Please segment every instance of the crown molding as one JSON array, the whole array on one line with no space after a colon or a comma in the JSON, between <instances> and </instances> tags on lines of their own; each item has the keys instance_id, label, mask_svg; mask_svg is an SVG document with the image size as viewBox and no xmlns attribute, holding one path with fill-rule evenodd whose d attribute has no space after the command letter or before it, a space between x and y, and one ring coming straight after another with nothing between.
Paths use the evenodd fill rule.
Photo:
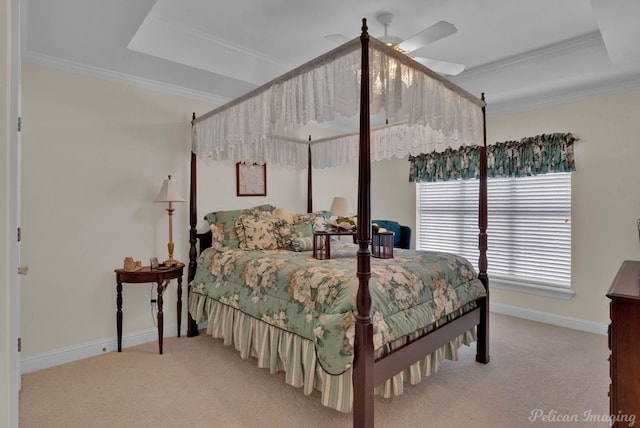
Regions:
<instances>
[{"instance_id":1,"label":"crown molding","mask_svg":"<svg viewBox=\"0 0 640 428\"><path fill-rule=\"evenodd\" d=\"M70 72L98 78L151 90L203 101L218 105L226 104L231 99L206 92L182 87L140 77L50 56L30 51L22 53L22 61L59 69ZM602 85L562 90L555 90L545 94L493 103L489 100L487 107L487 116L500 115L550 106L594 97L610 95L617 93L640 90L640 75L629 79L602 83Z\"/></svg>"},{"instance_id":2,"label":"crown molding","mask_svg":"<svg viewBox=\"0 0 640 428\"><path fill-rule=\"evenodd\" d=\"M594 31L574 38L519 54L468 69L459 75L459 79L471 79L477 76L481 76L494 73L498 70L511 67L524 62L529 62L553 55L561 54L565 52L572 52L600 44L604 43L601 35L599 31Z\"/></svg>"},{"instance_id":3,"label":"crown molding","mask_svg":"<svg viewBox=\"0 0 640 428\"><path fill-rule=\"evenodd\" d=\"M503 114L543 107L626 91L636 90L640 88L640 75L614 76L602 80L579 84L563 88L540 89L537 93L514 97L508 92L503 92L494 96L499 99L492 103L489 97L487 107L487 116ZM491 76L504 75L528 64L540 64L550 58L566 57L570 58L578 52L596 52L605 49L600 31L595 31L574 38L483 65L469 69L452 79L454 83L464 86L478 85L480 81L487 80L491 81ZM491 93L486 94L491 98Z\"/></svg>"},{"instance_id":4,"label":"crown molding","mask_svg":"<svg viewBox=\"0 0 640 428\"><path fill-rule=\"evenodd\" d=\"M182 33L195 39L201 40L209 44L218 46L238 53L244 56L253 58L260 62L268 63L285 70L289 70L294 68L294 64L290 64L272 56L235 44L227 40L215 37L211 34L201 30L155 16L150 16L145 21L138 31L144 30L145 25L150 24L156 24L168 29L169 33L176 37L176 34ZM136 38L134 34L132 41Z\"/></svg>"},{"instance_id":5,"label":"crown molding","mask_svg":"<svg viewBox=\"0 0 640 428\"><path fill-rule=\"evenodd\" d=\"M634 76L633 78L622 80L608 81L601 84L578 88L570 88L562 90L553 90L541 95L527 97L499 102L495 104L487 103L487 116L492 116L505 114L545 107L597 97L605 96L620 93L640 90L640 76Z\"/></svg>"},{"instance_id":6,"label":"crown molding","mask_svg":"<svg viewBox=\"0 0 640 428\"><path fill-rule=\"evenodd\" d=\"M128 44L126 49L198 69L243 81L255 85L259 85L285 73L293 68L292 64L284 62L276 58L214 36L202 30L154 16L153 12L145 20ZM192 51L208 53L205 55L194 55ZM189 46L190 50L185 50L185 46Z\"/></svg>"},{"instance_id":7,"label":"crown molding","mask_svg":"<svg viewBox=\"0 0 640 428\"><path fill-rule=\"evenodd\" d=\"M228 98L205 92L166 83L129 74L67 60L31 51L27 51L22 53L22 60L29 63L58 69L69 72L129 85L141 88L170 94L192 99L200 100L212 103L216 105L221 105L231 100Z\"/></svg>"}]
</instances>

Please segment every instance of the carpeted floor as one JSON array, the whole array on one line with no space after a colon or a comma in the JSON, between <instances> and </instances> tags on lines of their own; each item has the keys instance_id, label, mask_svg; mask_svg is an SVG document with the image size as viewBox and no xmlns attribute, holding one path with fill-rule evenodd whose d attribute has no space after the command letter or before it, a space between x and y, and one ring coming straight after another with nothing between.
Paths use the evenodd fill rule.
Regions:
<instances>
[{"instance_id":1,"label":"carpeted floor","mask_svg":"<svg viewBox=\"0 0 640 428\"><path fill-rule=\"evenodd\" d=\"M352 427L352 416L321 406L318 392L308 396L286 384L282 373L272 375L266 370L257 368L254 359L242 360L233 348L223 345L222 341L203 335L193 338L164 338L164 355L158 355L156 342L123 349L122 353L115 352L24 375L20 397L20 427L175 427L190 426L213 427ZM375 427L448 427L511 428L536 426L545 427L607 427L609 375L607 337L504 316L491 314L491 363L484 365L475 362L475 346L462 348L458 362L445 361L438 372L417 385L406 387L403 395L390 399L376 398Z\"/></svg>"}]
</instances>

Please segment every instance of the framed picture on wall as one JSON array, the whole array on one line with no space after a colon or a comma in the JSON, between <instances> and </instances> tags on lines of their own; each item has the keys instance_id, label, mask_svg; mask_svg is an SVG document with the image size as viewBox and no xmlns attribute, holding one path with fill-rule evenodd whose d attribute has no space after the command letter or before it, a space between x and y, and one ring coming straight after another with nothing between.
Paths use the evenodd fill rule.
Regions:
<instances>
[{"instance_id":1,"label":"framed picture on wall","mask_svg":"<svg viewBox=\"0 0 640 428\"><path fill-rule=\"evenodd\" d=\"M236 180L237 196L267 196L267 185L266 164L261 165L255 164L236 163Z\"/></svg>"}]
</instances>

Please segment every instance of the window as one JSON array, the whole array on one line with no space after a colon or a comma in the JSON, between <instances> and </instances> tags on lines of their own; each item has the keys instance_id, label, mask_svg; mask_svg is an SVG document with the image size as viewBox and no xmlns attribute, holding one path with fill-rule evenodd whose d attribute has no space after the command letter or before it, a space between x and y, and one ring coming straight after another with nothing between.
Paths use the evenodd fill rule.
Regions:
<instances>
[{"instance_id":1,"label":"window","mask_svg":"<svg viewBox=\"0 0 640 428\"><path fill-rule=\"evenodd\" d=\"M571 272L571 173L554 173L535 176L514 178L488 178L488 273L491 283L501 288L524 287L537 294L554 295L568 298L574 293L570 290ZM457 180L444 182L419 183L417 187L417 234L416 241L418 249L452 252L464 256L477 267L478 256L478 180Z\"/></svg>"}]
</instances>

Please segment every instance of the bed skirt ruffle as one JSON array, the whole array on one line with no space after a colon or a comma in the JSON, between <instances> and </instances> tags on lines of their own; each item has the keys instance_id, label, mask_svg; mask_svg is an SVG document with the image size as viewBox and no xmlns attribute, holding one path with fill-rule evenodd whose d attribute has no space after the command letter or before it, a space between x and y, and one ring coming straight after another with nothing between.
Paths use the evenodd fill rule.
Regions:
<instances>
[{"instance_id":1,"label":"bed skirt ruffle","mask_svg":"<svg viewBox=\"0 0 640 428\"><path fill-rule=\"evenodd\" d=\"M317 362L315 348L313 342L252 317L234 308L197 293L191 293L189 300L189 313L198 324L207 321L207 333L216 338L222 338L225 345L233 345L243 359L255 357L260 368L268 368L272 374L284 370L286 383L295 387L302 387L305 395L310 395L314 388L321 392L321 403L326 406L342 412L351 412L353 396L352 387L352 370L350 369L340 375L331 375L325 372ZM442 359L457 360L457 349L463 345L469 345L476 340L475 328L472 328L391 378L376 387L375 394L386 398L402 395L405 382L413 385L421 382L423 376L428 376L438 370ZM403 338L392 343L390 348L395 349L413 338ZM416 338L423 332L416 332Z\"/></svg>"}]
</instances>

